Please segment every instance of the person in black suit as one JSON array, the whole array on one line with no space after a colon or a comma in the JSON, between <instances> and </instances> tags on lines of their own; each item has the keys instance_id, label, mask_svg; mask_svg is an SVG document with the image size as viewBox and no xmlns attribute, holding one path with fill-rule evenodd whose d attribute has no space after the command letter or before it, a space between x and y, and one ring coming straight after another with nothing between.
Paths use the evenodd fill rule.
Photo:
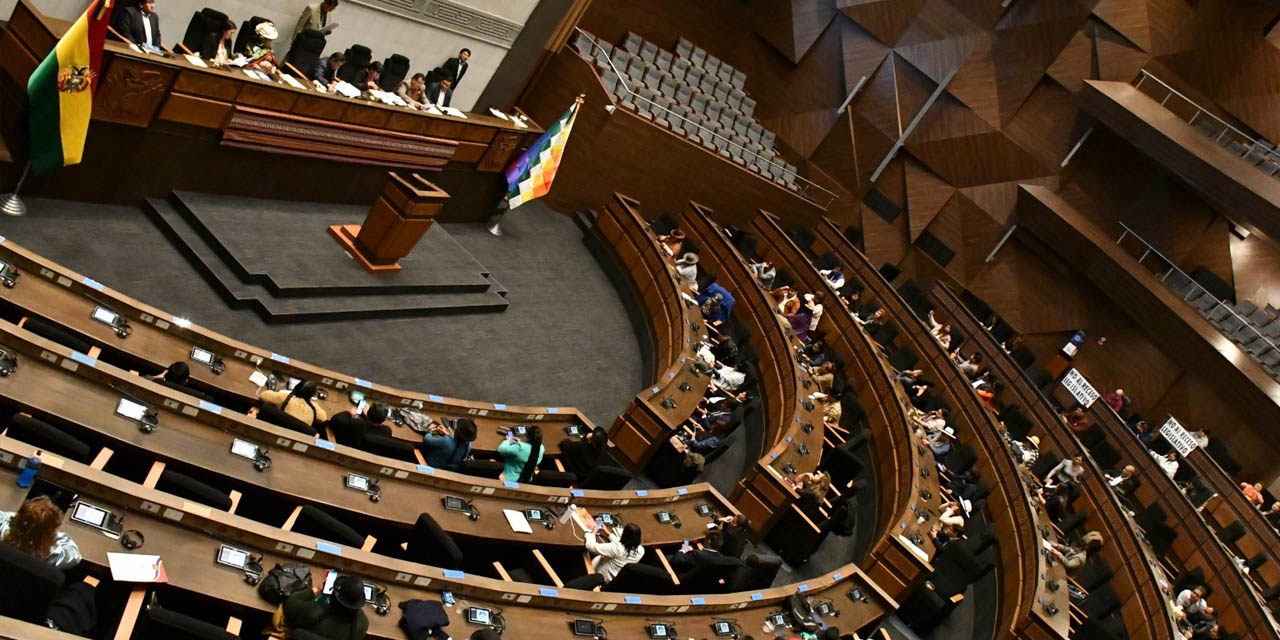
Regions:
<instances>
[{"instance_id":1,"label":"person in black suit","mask_svg":"<svg viewBox=\"0 0 1280 640\"><path fill-rule=\"evenodd\" d=\"M141 0L136 4L124 7L112 15L111 26L122 36L129 41L145 49L149 47L159 49L161 45L161 39L158 16L154 11L155 5L154 0Z\"/></svg>"},{"instance_id":2,"label":"person in black suit","mask_svg":"<svg viewBox=\"0 0 1280 640\"><path fill-rule=\"evenodd\" d=\"M347 412L338 413L330 419L329 423L339 444L360 448L364 447L366 435L379 435L390 438L392 434L390 427L384 424L389 414L389 406L383 402L373 402L367 406L363 413L358 413L354 407Z\"/></svg>"},{"instance_id":3,"label":"person in black suit","mask_svg":"<svg viewBox=\"0 0 1280 640\"><path fill-rule=\"evenodd\" d=\"M679 574L689 570L704 562L711 561L722 556L720 550L723 544L723 536L719 530L708 530L702 549L696 549L686 544L681 548L680 552L672 555L668 560L672 570Z\"/></svg>"},{"instance_id":4,"label":"person in black suit","mask_svg":"<svg viewBox=\"0 0 1280 640\"><path fill-rule=\"evenodd\" d=\"M440 67L436 69L434 75L437 82L444 79L450 80L450 86L442 86L446 91L443 102L443 106L449 106L453 90L458 86L466 72L471 51L466 48L462 48L457 57L450 58ZM435 104L435 99L430 101Z\"/></svg>"}]
</instances>

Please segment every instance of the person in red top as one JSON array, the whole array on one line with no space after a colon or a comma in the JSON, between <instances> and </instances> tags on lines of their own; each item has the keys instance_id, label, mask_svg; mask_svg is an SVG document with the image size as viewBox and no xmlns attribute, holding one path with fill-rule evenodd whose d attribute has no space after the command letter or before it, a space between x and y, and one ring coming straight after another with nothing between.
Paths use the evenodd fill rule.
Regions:
<instances>
[{"instance_id":1,"label":"person in red top","mask_svg":"<svg viewBox=\"0 0 1280 640\"><path fill-rule=\"evenodd\" d=\"M1128 410L1132 403L1131 399L1126 396L1124 390L1117 388L1116 390L1104 396L1104 400L1117 414L1122 414Z\"/></svg>"},{"instance_id":2,"label":"person in red top","mask_svg":"<svg viewBox=\"0 0 1280 640\"><path fill-rule=\"evenodd\" d=\"M1255 507L1260 508L1264 501L1262 493L1262 486L1259 482L1252 485L1246 483L1241 483L1241 490L1244 495Z\"/></svg>"},{"instance_id":3,"label":"person in red top","mask_svg":"<svg viewBox=\"0 0 1280 640\"><path fill-rule=\"evenodd\" d=\"M1082 407L1063 415L1063 419L1071 431L1078 434L1082 433L1088 429L1090 425L1089 421Z\"/></svg>"}]
</instances>

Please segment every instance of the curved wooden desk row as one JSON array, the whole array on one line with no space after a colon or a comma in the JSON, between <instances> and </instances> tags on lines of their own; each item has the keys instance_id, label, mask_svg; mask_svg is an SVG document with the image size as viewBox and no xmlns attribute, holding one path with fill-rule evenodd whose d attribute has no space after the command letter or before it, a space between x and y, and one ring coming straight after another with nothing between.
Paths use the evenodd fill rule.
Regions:
<instances>
[{"instance_id":1,"label":"curved wooden desk row","mask_svg":"<svg viewBox=\"0 0 1280 640\"><path fill-rule=\"evenodd\" d=\"M711 211L691 202L681 219L681 225L688 237L700 245L700 268L704 273L715 272L718 282L735 296L734 315L751 333L751 342L759 353L760 391L765 421L763 455L736 485L730 499L737 508L749 517L757 531L763 533L773 526L783 514L791 512L807 520L794 503L798 497L789 480L795 474L817 470L823 451L826 433L821 410L815 402L806 406L807 396L819 388L798 365L797 356L802 347L785 319L774 311L772 299L751 273L744 258L728 239L723 229L711 220Z\"/></svg>"},{"instance_id":2,"label":"curved wooden desk row","mask_svg":"<svg viewBox=\"0 0 1280 640\"><path fill-rule=\"evenodd\" d=\"M952 295L941 295L942 284L933 289L939 312L969 339L966 344L982 355L995 376L1007 385L1001 400L1006 404L1019 404L1041 433L1041 452L1051 451L1061 458L1084 456L1086 467L1085 477L1079 485L1089 516L1081 530L1100 530L1107 544L1097 554L1117 571L1108 582L1125 603L1121 613L1130 638L1151 638L1165 640L1180 636L1170 610L1171 597L1168 593L1172 579L1162 568L1149 544L1137 534L1139 527L1106 484L1102 469L1087 449L1073 436L1024 372ZM1236 627L1224 618L1223 623L1232 628ZM1078 503L1072 507L1078 511L1083 506Z\"/></svg>"},{"instance_id":3,"label":"curved wooden desk row","mask_svg":"<svg viewBox=\"0 0 1280 640\"><path fill-rule=\"evenodd\" d=\"M642 469L681 424L689 419L706 391L709 377L693 367L696 349L708 339L699 309L688 287L681 283L672 263L646 221L637 213L638 201L616 193L598 215L594 225L605 249L611 251L642 306L649 326L654 353L652 386L638 393L610 427L609 438L626 464L633 469Z\"/></svg>"},{"instance_id":4,"label":"curved wooden desk row","mask_svg":"<svg viewBox=\"0 0 1280 640\"><path fill-rule=\"evenodd\" d=\"M1207 586L1213 590L1213 605L1223 626L1246 637L1275 638L1280 636L1270 610L1259 600L1251 582L1242 572L1191 501L1159 467L1143 445L1110 407L1099 401L1087 409L1092 423L1100 427L1125 463L1134 465L1143 481L1132 500L1135 505L1159 505L1179 533L1166 556L1182 570L1203 568ZM1071 447L1090 458L1078 439L1066 429L1049 402L1022 369L965 307L957 295L943 284L933 288L933 298L955 327L963 332L995 373L1005 382L1032 419L1061 446ZM1155 617L1142 617L1126 606L1124 612L1129 633ZM1128 552L1134 542L1126 539L1116 541L1122 546L1121 558L1136 558ZM1121 508L1108 517L1119 517L1134 527L1138 527ZM1155 585L1163 591L1161 573L1157 567ZM1246 533L1256 546L1258 536L1246 526ZM1166 606L1147 603L1150 611L1162 611ZM1191 455L1209 459L1200 449ZM1141 549L1150 549L1144 542L1137 541Z\"/></svg>"},{"instance_id":5,"label":"curved wooden desk row","mask_svg":"<svg viewBox=\"0 0 1280 640\"><path fill-rule=\"evenodd\" d=\"M349 391L361 390L370 401L381 400L394 407L410 407L434 417L467 417L476 421L478 429L477 449L494 451L501 439L496 429L516 423L537 423L543 426L548 453L557 454L563 427L574 423L592 428L592 422L572 407L530 407L470 401L400 390L328 370L234 340L129 297L94 280L44 258L0 236L0 258L22 273L15 287L0 289L0 298L28 315L38 316L124 360L157 371L176 361L188 362L196 386L247 406L256 403L257 386L249 379L256 369L316 382L328 395L318 403L330 416L353 406L348 399ZM103 306L125 317L133 332L122 338L113 328L90 318L95 306ZM193 346L213 352L226 366L220 374L190 359ZM419 437L406 427L391 427L398 437L417 441Z\"/></svg>"},{"instance_id":6,"label":"curved wooden desk row","mask_svg":"<svg viewBox=\"0 0 1280 640\"><path fill-rule=\"evenodd\" d=\"M917 442L907 412L911 406L884 355L853 317L812 263L779 226L771 214L761 212L752 219L751 230L760 241L757 247L760 257L784 268L796 278L797 288L810 292L825 291L827 296L819 328L826 330L826 344L844 359L846 381L866 410L877 483L877 518L873 539L877 541L863 567L887 591L897 597L910 592L933 571L930 561L935 550L929 531L940 511L940 493L936 462L931 451Z\"/></svg>"},{"instance_id":7,"label":"curved wooden desk row","mask_svg":"<svg viewBox=\"0 0 1280 640\"><path fill-rule=\"evenodd\" d=\"M251 78L242 72L195 65L181 55L170 58L138 52L119 42L106 44L93 119L145 128L159 120L228 131L223 143L297 155L329 154L370 163L436 169L450 162L475 163L477 171L502 171L516 150L527 145L543 131L531 122L525 129L489 114L471 113L460 119L316 91L305 78L298 78L303 88ZM2 66L20 87L24 85L37 64L51 51L62 29L56 28L27 0L18 2L0 42ZM273 122L298 131L297 137L283 136ZM259 127L234 126L239 121Z\"/></svg>"},{"instance_id":8,"label":"curved wooden desk row","mask_svg":"<svg viewBox=\"0 0 1280 640\"><path fill-rule=\"evenodd\" d=\"M831 252L845 268L846 275L857 278L866 286L865 294L876 300L900 329L899 334L920 359L918 366L934 381L952 409L950 419L961 439L973 445L977 459L974 467L993 485L987 503L987 521L995 524L1000 560L998 578L1001 590L998 596L997 638L1067 638L1070 625L1069 606L1063 565L1050 563L1044 551L1045 542L1052 540L1049 518L1029 495L1020 466L1013 461L993 418L980 403L969 384L945 352L913 314L912 310L863 254L854 248L831 220L824 220L816 229L817 239L812 250L818 253Z\"/></svg>"},{"instance_id":9,"label":"curved wooden desk row","mask_svg":"<svg viewBox=\"0 0 1280 640\"><path fill-rule=\"evenodd\" d=\"M195 398L80 354L0 321L0 345L18 357L17 371L0 379L0 395L20 409L56 423L68 424L113 448L135 452L151 460L203 469L250 493L266 491L290 504L313 504L358 518L379 519L402 531L412 528L419 514L426 511L451 534L547 546L576 547L582 544L570 526L536 527L530 536L510 535L501 510L550 505L555 511L572 502L594 511L608 511L642 527L647 545L672 545L688 538L697 539L711 516L699 516L696 509L707 504L715 515L733 514L733 507L708 484L649 491L589 491L544 487L469 476L376 455L278 427ZM120 399L127 396L155 411L157 426L152 433L143 433L136 422L115 414ZM253 461L229 453L235 437L269 448L270 468L256 472ZM346 489L343 482L348 472L379 479L381 500L372 503L364 492ZM442 508L442 497L453 495L471 499L482 516L478 521ZM666 510L692 528L682 529L656 522L655 514ZM108 464L110 451L99 462Z\"/></svg>"},{"instance_id":10,"label":"curved wooden desk row","mask_svg":"<svg viewBox=\"0 0 1280 640\"><path fill-rule=\"evenodd\" d=\"M214 565L213 559L219 544L229 544L262 554L264 568L293 561L308 564L320 585L324 569L338 569L387 587L393 613L383 616L370 612L370 638L402 639L396 604L409 599L437 599L441 590L452 590L461 605L478 605L501 611L508 621L519 624L520 638L566 638L573 617L589 617L603 622L612 638L646 638L645 625L656 620L674 625L683 633L709 633L713 620L735 619L748 634L762 627L766 616L778 609L783 599L799 591L816 599L830 600L841 615L835 622L845 629L860 628L879 619L897 606L852 564L803 583L753 592L699 596L653 596L557 589L480 577L399 560L327 542L196 505L80 464L46 455L39 477L77 492L81 499L125 516L124 525L146 535L141 553L161 555L171 587L220 600L233 615L246 612L265 618L274 609L244 582L242 573ZM34 453L34 447L0 437L0 508L15 510L26 494L14 482L19 462ZM118 542L69 520L63 528L72 535L89 565L101 571L107 564L106 553L123 551ZM450 613L452 635L465 637L478 628L465 623L465 608ZM845 594L856 588L865 600L854 600Z\"/></svg>"}]
</instances>

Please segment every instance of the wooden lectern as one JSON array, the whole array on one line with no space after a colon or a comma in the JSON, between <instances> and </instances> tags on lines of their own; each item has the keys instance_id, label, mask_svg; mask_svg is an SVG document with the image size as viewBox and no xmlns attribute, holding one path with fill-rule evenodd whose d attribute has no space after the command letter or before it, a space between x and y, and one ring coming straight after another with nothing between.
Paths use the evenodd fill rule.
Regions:
<instances>
[{"instance_id":1,"label":"wooden lectern","mask_svg":"<svg viewBox=\"0 0 1280 640\"><path fill-rule=\"evenodd\" d=\"M435 216L450 196L415 172L405 177L390 171L386 184L362 225L333 225L328 227L329 234L370 273L393 273L401 270L398 260L409 254L433 223Z\"/></svg>"}]
</instances>

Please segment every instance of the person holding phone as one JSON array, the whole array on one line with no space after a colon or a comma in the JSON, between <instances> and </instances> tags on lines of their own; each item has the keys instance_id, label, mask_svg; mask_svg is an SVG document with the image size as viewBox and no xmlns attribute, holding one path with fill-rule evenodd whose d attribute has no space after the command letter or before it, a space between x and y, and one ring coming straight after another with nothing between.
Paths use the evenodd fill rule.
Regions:
<instances>
[{"instance_id":1,"label":"person holding phone","mask_svg":"<svg viewBox=\"0 0 1280 640\"><path fill-rule=\"evenodd\" d=\"M596 555L591 560L592 570L600 574L606 584L613 580L622 568L639 561L643 558L645 550L642 544L642 532L638 525L631 523L624 526L620 536L617 531L603 526L598 526L595 532L585 537L585 545L588 551Z\"/></svg>"},{"instance_id":2,"label":"person holding phone","mask_svg":"<svg viewBox=\"0 0 1280 640\"><path fill-rule=\"evenodd\" d=\"M284 621L290 630L304 629L330 640L360 640L367 633L369 622L363 610L365 603L364 583L361 578L351 575L340 575L335 579L331 594L318 596L309 589L301 589L295 592L281 605Z\"/></svg>"},{"instance_id":3,"label":"person holding phone","mask_svg":"<svg viewBox=\"0 0 1280 640\"><path fill-rule=\"evenodd\" d=\"M504 468L502 475L503 479L513 482L532 482L537 466L542 460L545 450L542 444L542 433L540 427L533 425L528 427L523 442L510 430L505 441L499 445L497 452L503 458Z\"/></svg>"},{"instance_id":4,"label":"person holding phone","mask_svg":"<svg viewBox=\"0 0 1280 640\"><path fill-rule=\"evenodd\" d=\"M346 412L336 414L329 423L339 444L360 448L365 446L367 436L374 435L392 437L391 429L385 422L391 409L385 402L377 401L370 403L366 401Z\"/></svg>"},{"instance_id":5,"label":"person holding phone","mask_svg":"<svg viewBox=\"0 0 1280 640\"><path fill-rule=\"evenodd\" d=\"M456 469L469 454L477 433L477 427L471 419L461 418L456 421L452 431L442 424L433 422L428 428L428 432L423 435L423 445L426 464L435 468L450 470Z\"/></svg>"}]
</instances>

